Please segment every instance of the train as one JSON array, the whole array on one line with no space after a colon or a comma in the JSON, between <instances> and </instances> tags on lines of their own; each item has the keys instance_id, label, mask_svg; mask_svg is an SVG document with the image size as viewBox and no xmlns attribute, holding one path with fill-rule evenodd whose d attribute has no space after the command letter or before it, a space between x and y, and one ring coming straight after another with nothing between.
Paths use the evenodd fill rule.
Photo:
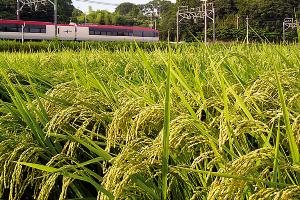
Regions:
<instances>
[{"instance_id":1,"label":"train","mask_svg":"<svg viewBox=\"0 0 300 200\"><path fill-rule=\"evenodd\" d=\"M79 24L72 23L68 24L57 24L57 32L55 35L55 24L48 22L29 21L15 20L0 20L0 39L27 40L51 40L56 38L60 40L77 41L126 41L149 42L155 42L159 41L159 31L149 28L143 27L125 26L103 25Z\"/></svg>"}]
</instances>

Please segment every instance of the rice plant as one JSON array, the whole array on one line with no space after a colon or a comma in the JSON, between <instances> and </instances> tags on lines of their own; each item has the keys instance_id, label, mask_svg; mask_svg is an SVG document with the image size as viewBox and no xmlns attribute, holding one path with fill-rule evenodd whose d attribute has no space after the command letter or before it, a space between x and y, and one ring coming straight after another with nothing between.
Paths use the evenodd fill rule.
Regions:
<instances>
[{"instance_id":1,"label":"rice plant","mask_svg":"<svg viewBox=\"0 0 300 200\"><path fill-rule=\"evenodd\" d=\"M34 51L30 55L26 51L4 52L0 53L0 97L1 101L0 130L0 198L13 200L24 199L181 199L300 199L300 165L299 161L300 131L300 58L297 45L254 44L249 46L241 44L218 44L207 47L201 44L185 44L177 46L153 47L149 49L131 43L129 48L112 47L113 51L107 48L57 48L57 51Z\"/></svg>"}]
</instances>

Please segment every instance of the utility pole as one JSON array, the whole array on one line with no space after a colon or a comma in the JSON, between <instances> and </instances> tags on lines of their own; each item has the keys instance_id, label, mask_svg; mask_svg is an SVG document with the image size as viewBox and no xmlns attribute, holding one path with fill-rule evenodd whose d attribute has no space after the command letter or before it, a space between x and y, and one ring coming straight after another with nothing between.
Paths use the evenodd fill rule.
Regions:
<instances>
[{"instance_id":1,"label":"utility pole","mask_svg":"<svg viewBox=\"0 0 300 200\"><path fill-rule=\"evenodd\" d=\"M286 40L286 31L288 31L290 29L296 29L298 25L299 26L300 26L300 22L296 19L292 18L285 18L283 22L283 42L287 41Z\"/></svg>"},{"instance_id":2,"label":"utility pole","mask_svg":"<svg viewBox=\"0 0 300 200\"><path fill-rule=\"evenodd\" d=\"M177 33L176 39L177 45L179 42L179 10L178 8L177 15L177 29L176 33Z\"/></svg>"},{"instance_id":3,"label":"utility pole","mask_svg":"<svg viewBox=\"0 0 300 200\"><path fill-rule=\"evenodd\" d=\"M24 35L25 21L21 28L22 32L22 45L24 42L24 38L25 40Z\"/></svg>"},{"instance_id":4,"label":"utility pole","mask_svg":"<svg viewBox=\"0 0 300 200\"><path fill-rule=\"evenodd\" d=\"M205 45L207 45L207 0L203 0L204 2L204 27L205 25L204 29L206 30L204 30L205 34L204 39Z\"/></svg>"},{"instance_id":5,"label":"utility pole","mask_svg":"<svg viewBox=\"0 0 300 200\"><path fill-rule=\"evenodd\" d=\"M17 20L20 20L20 4L19 0L17 0L17 13L16 11L17 16Z\"/></svg>"},{"instance_id":6,"label":"utility pole","mask_svg":"<svg viewBox=\"0 0 300 200\"><path fill-rule=\"evenodd\" d=\"M247 35L246 36L247 44L249 44L249 19L248 14L246 19L247 27Z\"/></svg>"},{"instance_id":7,"label":"utility pole","mask_svg":"<svg viewBox=\"0 0 300 200\"><path fill-rule=\"evenodd\" d=\"M286 25L284 20L283 25L283 43L285 43L286 38L285 34L286 28L285 29Z\"/></svg>"},{"instance_id":8,"label":"utility pole","mask_svg":"<svg viewBox=\"0 0 300 200\"><path fill-rule=\"evenodd\" d=\"M236 28L239 29L239 16L237 16L236 25L237 25Z\"/></svg>"},{"instance_id":9,"label":"utility pole","mask_svg":"<svg viewBox=\"0 0 300 200\"><path fill-rule=\"evenodd\" d=\"M187 6L179 6L178 9L176 16L177 20L177 31L176 29L177 35L176 42L178 43L180 39L180 32L179 27L181 22L185 20L189 20L193 19L195 24L199 18L204 20L205 36L204 41L207 46L207 33L208 19L212 21L213 23L213 39L214 43L216 40L215 21L215 11L213 3L207 3L207 0L202 0L200 1L205 2L199 7L194 8L190 8Z\"/></svg>"},{"instance_id":10,"label":"utility pole","mask_svg":"<svg viewBox=\"0 0 300 200\"><path fill-rule=\"evenodd\" d=\"M54 6L53 4L54 8L54 19L55 33L55 39L57 37L58 31L57 23L58 23L57 11L58 7L58 0L54 0Z\"/></svg>"},{"instance_id":11,"label":"utility pole","mask_svg":"<svg viewBox=\"0 0 300 200\"><path fill-rule=\"evenodd\" d=\"M143 15L144 15L150 18L151 20L152 29L153 27L156 31L157 27L157 23L159 22L156 20L160 18L160 10L159 12L160 7L158 6L157 5L156 8L154 4L150 4L146 6L145 5L143 9L142 8Z\"/></svg>"},{"instance_id":12,"label":"utility pole","mask_svg":"<svg viewBox=\"0 0 300 200\"><path fill-rule=\"evenodd\" d=\"M216 22L215 17L215 11L214 6L212 10L213 14L213 41L215 44L216 40L216 33L215 20Z\"/></svg>"}]
</instances>

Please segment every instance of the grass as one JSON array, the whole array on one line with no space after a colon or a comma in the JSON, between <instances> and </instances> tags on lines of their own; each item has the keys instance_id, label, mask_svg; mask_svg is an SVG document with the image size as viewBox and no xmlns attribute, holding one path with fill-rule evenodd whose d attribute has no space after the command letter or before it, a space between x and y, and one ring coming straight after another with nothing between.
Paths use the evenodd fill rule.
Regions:
<instances>
[{"instance_id":1,"label":"grass","mask_svg":"<svg viewBox=\"0 0 300 200\"><path fill-rule=\"evenodd\" d=\"M29 54L23 51L0 52L0 99L0 198L12 199L179 199L300 199L300 165L299 161L300 129L300 77L298 47L294 45L282 45L260 44L247 46L242 44L215 45L206 47L202 44L182 45L170 48L142 47L132 44L127 48L114 47L111 43L113 49L101 48L63 49L47 51L41 50Z\"/></svg>"}]
</instances>

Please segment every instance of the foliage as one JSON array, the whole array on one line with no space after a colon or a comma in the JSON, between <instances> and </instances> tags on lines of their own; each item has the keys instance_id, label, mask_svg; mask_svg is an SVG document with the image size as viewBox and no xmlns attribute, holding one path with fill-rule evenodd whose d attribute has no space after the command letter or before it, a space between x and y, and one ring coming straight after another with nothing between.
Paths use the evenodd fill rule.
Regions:
<instances>
[{"instance_id":1,"label":"foliage","mask_svg":"<svg viewBox=\"0 0 300 200\"><path fill-rule=\"evenodd\" d=\"M162 199L162 194L167 191L167 199L260 199L264 198L277 199L299 199L300 189L299 181L300 111L300 100L299 50L296 45L282 45L260 44L251 45L235 44L219 44L207 47L201 44L181 45L162 49L156 48L146 52L140 47L119 49L112 52L105 49L97 49L72 51L40 52L28 54L21 52L0 52L0 90L1 94L0 139L0 195L5 199L86 199L90 198L107 199ZM163 159L165 167L162 171Z\"/></svg>"},{"instance_id":2,"label":"foliage","mask_svg":"<svg viewBox=\"0 0 300 200\"><path fill-rule=\"evenodd\" d=\"M15 11L16 11L15 1L11 0L0 0L0 19L4 19L9 18L7 19L12 19L16 17Z\"/></svg>"},{"instance_id":3,"label":"foliage","mask_svg":"<svg viewBox=\"0 0 300 200\"><path fill-rule=\"evenodd\" d=\"M264 0L259 1L255 0L243 1L245 0L215 0L216 16L217 20L216 25L217 32L222 32L222 35L216 34L218 40L235 40L238 38L245 37L245 33L243 37L238 33L242 33L246 27L246 16L249 16L250 27L250 34L254 35L254 42L258 40L255 38L260 37L272 41L278 42L282 40L282 23L285 17L294 17L294 9L299 12L298 8L300 4L299 1L289 0L278 0L274 1ZM197 29L191 27L197 26L197 27L201 28L201 32L203 32L202 24L189 25L191 26L181 25L182 35L187 35L190 39L192 34L197 36ZM179 1L178 5L198 6L200 2L195 0L191 0L187 1ZM290 31L291 37L287 38L292 42L295 37L295 31ZM239 17L239 28L242 30L234 30L237 26L237 17ZM212 38L212 34L209 34L209 38ZM252 42L253 37L251 37Z\"/></svg>"},{"instance_id":4,"label":"foliage","mask_svg":"<svg viewBox=\"0 0 300 200\"><path fill-rule=\"evenodd\" d=\"M122 3L116 7L115 12L119 14L119 15L126 16L124 15L135 17L139 15L141 11L140 11L139 7L135 4L127 2L128 3Z\"/></svg>"},{"instance_id":5,"label":"foliage","mask_svg":"<svg viewBox=\"0 0 300 200\"><path fill-rule=\"evenodd\" d=\"M38 21L46 21L53 22L53 18L54 12L52 4L48 3L45 4L47 5L43 5L39 4L36 11L35 11L34 7L30 8L31 7L25 6L22 11L23 12L20 12L21 19L25 20ZM70 18L72 14L74 7L71 0L66 0L62 1L58 1L58 14L59 12L58 21L61 23L66 23L70 22ZM16 1L14 0L0 0L0 14L1 18L6 19L16 19Z\"/></svg>"}]
</instances>

